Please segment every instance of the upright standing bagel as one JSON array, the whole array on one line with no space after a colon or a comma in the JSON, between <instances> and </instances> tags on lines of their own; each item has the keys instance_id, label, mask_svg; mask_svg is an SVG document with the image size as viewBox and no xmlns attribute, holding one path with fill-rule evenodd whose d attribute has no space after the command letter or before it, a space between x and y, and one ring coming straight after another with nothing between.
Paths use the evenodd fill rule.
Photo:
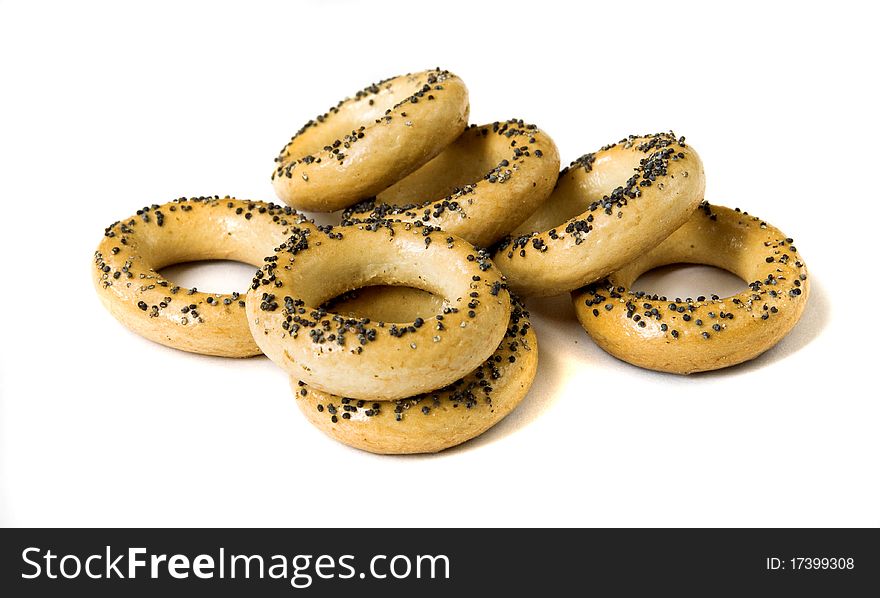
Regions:
<instances>
[{"instance_id":1,"label":"upright standing bagel","mask_svg":"<svg viewBox=\"0 0 880 598\"><path fill-rule=\"evenodd\" d=\"M660 242L684 223L702 201L705 184L702 162L694 150L669 132L645 136L631 136L596 153L583 156L560 174L556 189L542 206L506 240L499 245L492 258L506 276L512 290L523 295L551 295L569 291L599 279L620 268Z\"/></svg>"},{"instance_id":2,"label":"upright standing bagel","mask_svg":"<svg viewBox=\"0 0 880 598\"><path fill-rule=\"evenodd\" d=\"M332 211L344 208L379 193L435 157L466 128L469 111L468 92L462 80L448 71L435 69L385 80L359 91L353 98L347 98L318 118L305 124L280 152L272 178L276 192L283 201L298 209L318 211Z\"/></svg>"},{"instance_id":3,"label":"upright standing bagel","mask_svg":"<svg viewBox=\"0 0 880 598\"><path fill-rule=\"evenodd\" d=\"M172 264L209 259L237 260L259 267L264 259L291 234L293 226L306 227L311 226L304 216L289 208L267 203L214 196L175 200L167 204L145 207L134 215L108 227L94 255L93 280L102 304L124 325L133 331L157 343L191 352L218 356L239 357L258 355L260 351L252 338L244 311L244 297L237 292L229 294L209 294L179 287L159 274L159 270Z\"/></svg>"},{"instance_id":4,"label":"upright standing bagel","mask_svg":"<svg viewBox=\"0 0 880 598\"><path fill-rule=\"evenodd\" d=\"M379 194L376 198L354 206L343 215L344 219L376 217L407 221L419 221L442 229L481 247L489 246L502 238L532 214L550 194L556 182L559 168L559 153L552 139L536 127L521 120L510 120L481 126L472 125L453 143L426 165Z\"/></svg>"},{"instance_id":5,"label":"upright standing bagel","mask_svg":"<svg viewBox=\"0 0 880 598\"><path fill-rule=\"evenodd\" d=\"M647 369L684 374L717 369L737 364L756 357L779 342L797 322L806 304L809 291L807 271L792 240L776 228L759 219L737 210L704 204L687 223L652 250L609 277L606 282L594 284L571 294L577 315L584 328L603 349L622 360ZM727 270L750 282L747 291L725 298L669 299L630 290L632 285L643 273L660 266L676 263L693 263L710 265Z\"/></svg>"},{"instance_id":6,"label":"upright standing bagel","mask_svg":"<svg viewBox=\"0 0 880 598\"><path fill-rule=\"evenodd\" d=\"M256 342L267 356L290 374L325 392L353 398L397 399L447 385L474 369L494 351L504 334L511 308L508 293L499 272L488 258L465 241L444 233L407 223L378 222L347 227L306 228L294 234L262 268L247 295L247 313ZM327 300L356 288L375 285L398 285L419 288L444 297L443 309L430 318L401 323L374 322L368 318L352 318L330 313L320 307Z\"/></svg>"},{"instance_id":7,"label":"upright standing bagel","mask_svg":"<svg viewBox=\"0 0 880 598\"><path fill-rule=\"evenodd\" d=\"M529 313L514 299L505 336L493 354L473 371L446 387L411 397L392 401L356 400L325 393L291 376L291 384L301 410L316 427L337 440L355 448L381 454L404 454L437 452L466 441L483 433L510 413L526 395L534 378L537 366L537 340L529 322ZM402 300L419 309L431 306L431 298L412 294L409 289L392 288L372 294L373 304L344 302L339 309L366 309L368 315L391 308Z\"/></svg>"}]
</instances>

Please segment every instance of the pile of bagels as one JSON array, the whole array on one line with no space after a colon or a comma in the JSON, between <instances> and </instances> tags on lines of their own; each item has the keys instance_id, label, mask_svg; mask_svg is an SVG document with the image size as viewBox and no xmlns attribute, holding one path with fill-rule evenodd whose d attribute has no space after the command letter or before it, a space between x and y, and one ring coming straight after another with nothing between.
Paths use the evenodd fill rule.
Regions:
<instances>
[{"instance_id":1,"label":"pile of bagels","mask_svg":"<svg viewBox=\"0 0 880 598\"><path fill-rule=\"evenodd\" d=\"M754 215L705 202L703 164L694 149L672 133L630 136L581 157L560 171L559 151L547 133L519 119L469 126L469 98L464 82L450 71L435 69L388 79L367 87L304 125L276 157L272 183L283 204L218 196L186 198L144 208L106 228L94 256L93 280L104 307L129 329L157 343L195 353L231 357L265 355L288 374L294 395L307 419L330 436L353 447L381 454L436 452L472 439L500 421L524 399L537 371L538 343L522 298L570 293L579 322L601 348L620 359L650 370L686 374L727 367L754 358L778 342L798 321L810 293L806 268L791 238ZM707 264L730 271L749 283L746 291L730 297L672 298L631 289L645 271L675 263ZM227 294L180 287L159 272L168 265L208 259L236 260L259 267L249 289ZM319 225L303 212L338 212L338 225Z\"/></svg>"}]
</instances>

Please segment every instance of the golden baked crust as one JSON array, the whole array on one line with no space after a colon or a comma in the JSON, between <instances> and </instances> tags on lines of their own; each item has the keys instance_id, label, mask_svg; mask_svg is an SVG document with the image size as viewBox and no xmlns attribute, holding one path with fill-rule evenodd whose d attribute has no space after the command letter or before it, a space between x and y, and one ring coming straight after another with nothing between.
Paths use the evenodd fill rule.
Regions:
<instances>
[{"instance_id":1,"label":"golden baked crust","mask_svg":"<svg viewBox=\"0 0 880 598\"><path fill-rule=\"evenodd\" d=\"M704 203L688 222L659 245L604 281L573 292L572 298L579 321L600 347L622 360L652 370L685 374L722 368L752 359L773 346L787 334L800 318L809 294L807 270L792 240L776 228L757 218L740 211ZM750 282L748 290L727 298L668 299L629 290L632 283L650 269L676 263L693 263L710 265L727 270Z\"/></svg>"},{"instance_id":2,"label":"golden baked crust","mask_svg":"<svg viewBox=\"0 0 880 598\"><path fill-rule=\"evenodd\" d=\"M480 126L472 125L453 143L427 164L379 194L376 198L355 206L344 213L344 220L375 217L423 223L438 227L480 247L487 247L501 239L532 214L550 194L556 183L560 163L558 151L552 139L538 128L521 120L509 120Z\"/></svg>"},{"instance_id":3,"label":"golden baked crust","mask_svg":"<svg viewBox=\"0 0 880 598\"><path fill-rule=\"evenodd\" d=\"M291 385L301 410L314 425L333 438L355 448L381 454L433 453L460 444L481 434L496 424L513 410L527 394L535 375L538 357L537 340L528 319L528 313L517 303L513 308L505 337L493 354L472 372L445 388L408 398L392 401L359 400L339 397L318 390L291 376ZM398 289L389 289L391 298Z\"/></svg>"},{"instance_id":4,"label":"golden baked crust","mask_svg":"<svg viewBox=\"0 0 880 598\"><path fill-rule=\"evenodd\" d=\"M272 178L277 195L287 204L302 210L332 211L344 208L377 194L409 174L433 158L458 137L467 125L469 110L467 89L460 78L445 70L434 69L400 76L371 85L339 103L325 114L305 124L280 152Z\"/></svg>"},{"instance_id":5,"label":"golden baked crust","mask_svg":"<svg viewBox=\"0 0 880 598\"><path fill-rule=\"evenodd\" d=\"M286 239L294 227L311 226L306 218L291 208L268 203L216 197L181 198L169 203L145 207L134 215L108 227L94 255L93 281L102 304L121 323L138 334L163 345L191 352L217 356L244 357L261 354L249 331L245 314L243 294L210 294L180 287L157 273L161 268L178 263L210 259L238 260L260 268L264 258Z\"/></svg>"},{"instance_id":6,"label":"golden baked crust","mask_svg":"<svg viewBox=\"0 0 880 598\"><path fill-rule=\"evenodd\" d=\"M684 223L702 201L705 184L702 162L694 150L669 132L645 136L631 136L594 154L587 154L561 172L556 189L542 206L504 242L500 243L492 258L507 278L512 291L523 295L552 295L572 290L606 276L655 246Z\"/></svg>"},{"instance_id":7,"label":"golden baked crust","mask_svg":"<svg viewBox=\"0 0 880 598\"><path fill-rule=\"evenodd\" d=\"M450 234L407 223L378 222L345 227L309 227L291 237L263 266L246 297L247 313L255 341L271 360L294 376L323 391L352 398L391 399L407 397L451 383L479 365L494 351L505 332L511 303L503 279L486 254ZM445 298L442 311L430 318L400 323L375 322L367 318L348 318L319 308L326 301L352 289L381 284L417 287Z\"/></svg>"}]
</instances>

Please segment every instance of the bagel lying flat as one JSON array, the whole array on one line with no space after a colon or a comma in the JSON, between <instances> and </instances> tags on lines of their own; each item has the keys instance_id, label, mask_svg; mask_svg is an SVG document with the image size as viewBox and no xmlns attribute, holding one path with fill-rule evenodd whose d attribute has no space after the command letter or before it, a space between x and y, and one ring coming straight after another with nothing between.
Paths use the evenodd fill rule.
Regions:
<instances>
[{"instance_id":1,"label":"bagel lying flat","mask_svg":"<svg viewBox=\"0 0 880 598\"><path fill-rule=\"evenodd\" d=\"M493 260L505 275L512 290L522 295L552 295L572 290L601 278L622 267L659 243L684 223L702 201L705 184L702 162L694 150L669 132L645 136L631 136L596 153L583 156L560 174L556 189L542 206L506 240L500 244L493 255Z\"/></svg>"},{"instance_id":2,"label":"bagel lying flat","mask_svg":"<svg viewBox=\"0 0 880 598\"><path fill-rule=\"evenodd\" d=\"M458 137L467 125L469 109L467 89L461 79L448 71L436 69L388 79L372 85L344 100L317 119L307 122L280 152L272 178L276 193L286 203L301 210L322 211L338 210L375 195L406 176L433 158Z\"/></svg>"},{"instance_id":3,"label":"bagel lying flat","mask_svg":"<svg viewBox=\"0 0 880 598\"><path fill-rule=\"evenodd\" d=\"M376 217L407 221L419 221L442 229L480 247L486 247L501 239L532 214L551 193L558 177L559 153L553 140L534 125L527 124L520 120L509 120L480 126L472 125L453 143L426 165L379 194L376 198L355 206L343 214L344 220L361 219Z\"/></svg>"},{"instance_id":4,"label":"bagel lying flat","mask_svg":"<svg viewBox=\"0 0 880 598\"><path fill-rule=\"evenodd\" d=\"M495 352L472 372L445 388L404 399L389 401L344 398L320 391L291 376L291 385L301 410L315 426L338 441L362 450L383 454L404 454L437 452L474 438L496 424L513 410L526 395L534 378L537 366L537 340L528 319L528 313L515 301L505 336ZM419 301L425 298L408 294L408 289L383 289L372 297L376 302L397 301L400 295L404 301ZM369 306L367 313L385 308Z\"/></svg>"},{"instance_id":5,"label":"bagel lying flat","mask_svg":"<svg viewBox=\"0 0 880 598\"><path fill-rule=\"evenodd\" d=\"M289 208L262 202L214 197L182 198L166 204L146 207L131 216L108 227L94 255L93 281L102 304L114 317L131 330L157 343L187 351L216 356L243 357L261 354L249 330L244 308L244 296L236 292L229 294L210 294L179 287L158 273L162 268L177 263L214 259L236 260L258 267L264 263L263 258L284 242L294 228L311 226L304 216Z\"/></svg>"},{"instance_id":6,"label":"bagel lying flat","mask_svg":"<svg viewBox=\"0 0 880 598\"><path fill-rule=\"evenodd\" d=\"M486 255L465 241L445 233L407 223L384 222L344 227L308 227L296 233L269 258L255 279L246 300L250 329L262 351L286 372L323 391L352 398L398 399L450 384L482 363L496 348L504 334L510 313L510 299L500 274ZM444 298L443 308L428 319L419 318L410 322L387 323L329 313L320 306L329 299L351 290L374 285L396 285L420 288Z\"/></svg>"},{"instance_id":7,"label":"bagel lying flat","mask_svg":"<svg viewBox=\"0 0 880 598\"><path fill-rule=\"evenodd\" d=\"M571 294L578 319L589 334L603 349L622 360L652 370L685 374L722 368L753 359L780 341L794 326L803 312L809 293L807 270L792 240L776 228L759 219L737 210L704 204L687 223L652 250L609 277L607 281L590 285ZM725 298L669 299L630 290L632 284L645 272L658 267L677 263L707 264L727 270L750 282L747 291Z\"/></svg>"}]
</instances>

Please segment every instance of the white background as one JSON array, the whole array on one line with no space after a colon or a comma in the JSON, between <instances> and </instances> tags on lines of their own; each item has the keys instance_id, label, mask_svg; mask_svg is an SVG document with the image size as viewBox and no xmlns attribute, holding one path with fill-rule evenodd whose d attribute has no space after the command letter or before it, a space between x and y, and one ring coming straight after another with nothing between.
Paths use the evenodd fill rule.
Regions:
<instances>
[{"instance_id":1,"label":"white background","mask_svg":"<svg viewBox=\"0 0 880 598\"><path fill-rule=\"evenodd\" d=\"M721 4L701 2L598 3L435 2L182 3L0 2L0 259L3 289L0 363L0 523L7 525L508 526L875 526L880 524L880 411L876 390L878 118L876 16L867 2ZM482 438L434 457L378 457L341 446L311 427L298 410L283 373L264 358L237 361L191 355L152 344L128 332L102 309L90 285L91 256L105 226L143 206L183 195L219 194L272 201L271 159L300 124L373 80L438 65L456 71L470 87L473 123L520 117L540 125L558 143L564 163L628 134L673 129L701 152L710 202L745 208L793 236L812 273L812 296L801 323L778 347L746 366L685 378L639 370L602 353L577 325L567 297L531 302L542 353L536 382L520 409ZM646 290L685 294L738 291L744 285L700 268L643 280ZM245 287L253 269L242 265L175 270L181 281L213 292Z\"/></svg>"}]
</instances>

